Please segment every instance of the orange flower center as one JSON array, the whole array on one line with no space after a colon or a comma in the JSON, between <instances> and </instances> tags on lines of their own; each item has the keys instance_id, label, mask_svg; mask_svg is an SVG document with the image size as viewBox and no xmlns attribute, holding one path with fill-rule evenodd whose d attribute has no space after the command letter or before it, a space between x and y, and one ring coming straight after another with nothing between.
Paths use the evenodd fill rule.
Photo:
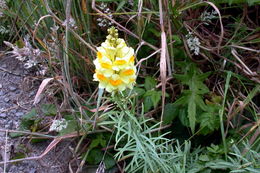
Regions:
<instances>
[{"instance_id":1,"label":"orange flower center","mask_svg":"<svg viewBox=\"0 0 260 173\"><path fill-rule=\"evenodd\" d=\"M127 76L132 75L134 74L134 70L130 69L128 70L126 70L122 72L122 74Z\"/></svg>"},{"instance_id":2,"label":"orange flower center","mask_svg":"<svg viewBox=\"0 0 260 173\"><path fill-rule=\"evenodd\" d=\"M122 82L119 78L118 80L111 80L109 81L111 85L116 86L120 85Z\"/></svg>"},{"instance_id":3,"label":"orange flower center","mask_svg":"<svg viewBox=\"0 0 260 173\"><path fill-rule=\"evenodd\" d=\"M111 69L112 67L113 66L107 63L101 63L101 66L102 68Z\"/></svg>"},{"instance_id":4,"label":"orange flower center","mask_svg":"<svg viewBox=\"0 0 260 173\"><path fill-rule=\"evenodd\" d=\"M126 61L124 60L117 60L113 63L116 65L122 65L126 64Z\"/></svg>"},{"instance_id":5,"label":"orange flower center","mask_svg":"<svg viewBox=\"0 0 260 173\"><path fill-rule=\"evenodd\" d=\"M97 74L97 78L101 81L107 80L106 79L106 77L102 74Z\"/></svg>"}]
</instances>

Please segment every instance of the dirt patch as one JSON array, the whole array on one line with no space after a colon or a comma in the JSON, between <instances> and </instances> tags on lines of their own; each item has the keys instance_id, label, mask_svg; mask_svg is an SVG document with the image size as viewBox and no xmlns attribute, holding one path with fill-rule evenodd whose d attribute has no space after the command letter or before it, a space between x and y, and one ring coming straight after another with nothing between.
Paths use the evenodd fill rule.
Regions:
<instances>
[{"instance_id":1,"label":"dirt patch","mask_svg":"<svg viewBox=\"0 0 260 173\"><path fill-rule=\"evenodd\" d=\"M32 109L33 100L38 88L40 81L33 79L33 75L25 69L19 61L12 57L2 56L0 59L0 162L15 159L21 157L29 157L38 156L44 152L50 141L46 141L34 144L30 143L28 138L23 137L15 138L11 138L4 130L16 130L18 129L21 118ZM68 148L71 146L71 141L66 141L58 145L40 160L35 160L23 161L18 163L2 164L0 166L0 173L4 172L4 168L7 173L61 173L68 172L68 163L71 159L72 153Z\"/></svg>"}]
</instances>

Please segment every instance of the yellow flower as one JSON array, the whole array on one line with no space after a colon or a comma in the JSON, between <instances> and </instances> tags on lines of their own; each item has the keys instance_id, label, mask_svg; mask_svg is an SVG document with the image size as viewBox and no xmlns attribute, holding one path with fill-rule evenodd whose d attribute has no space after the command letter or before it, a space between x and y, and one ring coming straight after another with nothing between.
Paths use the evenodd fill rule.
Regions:
<instances>
[{"instance_id":1,"label":"yellow flower","mask_svg":"<svg viewBox=\"0 0 260 173\"><path fill-rule=\"evenodd\" d=\"M107 92L122 91L128 88L132 89L136 79L136 68L134 64L135 61L134 50L133 48L127 46L124 39L118 38L118 31L113 27L108 30L109 34L107 37L106 41L102 43L100 47L97 48L97 57L94 61L94 66L95 64L96 70L94 76L94 81L99 81L99 88L105 88Z\"/></svg>"}]
</instances>

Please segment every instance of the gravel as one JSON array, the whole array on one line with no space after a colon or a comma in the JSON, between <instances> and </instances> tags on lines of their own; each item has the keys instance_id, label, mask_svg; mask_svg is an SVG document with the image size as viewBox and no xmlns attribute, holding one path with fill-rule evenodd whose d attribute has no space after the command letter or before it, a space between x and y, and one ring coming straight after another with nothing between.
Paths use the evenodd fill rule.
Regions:
<instances>
[{"instance_id":1,"label":"gravel","mask_svg":"<svg viewBox=\"0 0 260 173\"><path fill-rule=\"evenodd\" d=\"M6 137L6 133L2 130L17 130L20 123L21 118L27 113L31 110L34 97L36 93L39 86L31 86L34 82L25 83L24 75L33 75L26 71L23 67L23 65L14 58L8 57L0 57L0 65L1 69L5 69L11 73L1 70L0 71L0 140L0 162L4 160L8 161L16 158L18 153L22 151L19 150L23 149L23 154L27 155L24 157L40 156L51 142L48 140L35 144L30 143L29 141L21 138L16 138ZM71 153L67 147L68 147L71 141L67 141L57 145L55 149L50 151L46 156L41 159L37 160L32 160L19 162L15 164L6 164L6 173L64 173L68 172L68 163L71 158ZM4 167L0 164L0 173L4 172ZM18 73L22 76L17 76ZM12 72L16 74L11 74Z\"/></svg>"}]
</instances>

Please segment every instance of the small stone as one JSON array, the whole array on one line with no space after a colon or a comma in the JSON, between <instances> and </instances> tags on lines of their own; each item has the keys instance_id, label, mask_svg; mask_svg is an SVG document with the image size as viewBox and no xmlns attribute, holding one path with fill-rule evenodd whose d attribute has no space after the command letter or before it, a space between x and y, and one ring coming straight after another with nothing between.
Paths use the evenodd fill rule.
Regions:
<instances>
[{"instance_id":1,"label":"small stone","mask_svg":"<svg viewBox=\"0 0 260 173\"><path fill-rule=\"evenodd\" d=\"M4 64L3 63L2 68L6 68L7 66L8 65Z\"/></svg>"},{"instance_id":2,"label":"small stone","mask_svg":"<svg viewBox=\"0 0 260 173\"><path fill-rule=\"evenodd\" d=\"M12 129L13 123L12 121L9 121L5 126L6 129Z\"/></svg>"},{"instance_id":3,"label":"small stone","mask_svg":"<svg viewBox=\"0 0 260 173\"><path fill-rule=\"evenodd\" d=\"M15 114L16 112L16 110L14 109L9 112Z\"/></svg>"},{"instance_id":4,"label":"small stone","mask_svg":"<svg viewBox=\"0 0 260 173\"><path fill-rule=\"evenodd\" d=\"M36 169L32 168L29 172L30 173L36 173Z\"/></svg>"},{"instance_id":5,"label":"small stone","mask_svg":"<svg viewBox=\"0 0 260 173\"><path fill-rule=\"evenodd\" d=\"M24 115L24 113L22 112L18 112L14 114L19 117Z\"/></svg>"},{"instance_id":6,"label":"small stone","mask_svg":"<svg viewBox=\"0 0 260 173\"><path fill-rule=\"evenodd\" d=\"M2 89L3 85L1 83L0 85L0 89Z\"/></svg>"},{"instance_id":7,"label":"small stone","mask_svg":"<svg viewBox=\"0 0 260 173\"><path fill-rule=\"evenodd\" d=\"M31 97L35 95L35 92L33 91L29 93L30 98Z\"/></svg>"},{"instance_id":8,"label":"small stone","mask_svg":"<svg viewBox=\"0 0 260 173\"><path fill-rule=\"evenodd\" d=\"M11 100L7 97L5 98L4 99L4 100L6 103L10 101Z\"/></svg>"},{"instance_id":9,"label":"small stone","mask_svg":"<svg viewBox=\"0 0 260 173\"><path fill-rule=\"evenodd\" d=\"M6 118L7 116L7 114L5 113L1 113L0 116L0 118Z\"/></svg>"},{"instance_id":10,"label":"small stone","mask_svg":"<svg viewBox=\"0 0 260 173\"><path fill-rule=\"evenodd\" d=\"M4 95L5 94L4 91L0 91L0 96Z\"/></svg>"},{"instance_id":11,"label":"small stone","mask_svg":"<svg viewBox=\"0 0 260 173\"><path fill-rule=\"evenodd\" d=\"M10 91L15 91L17 88L13 86L10 86L8 87Z\"/></svg>"}]
</instances>

